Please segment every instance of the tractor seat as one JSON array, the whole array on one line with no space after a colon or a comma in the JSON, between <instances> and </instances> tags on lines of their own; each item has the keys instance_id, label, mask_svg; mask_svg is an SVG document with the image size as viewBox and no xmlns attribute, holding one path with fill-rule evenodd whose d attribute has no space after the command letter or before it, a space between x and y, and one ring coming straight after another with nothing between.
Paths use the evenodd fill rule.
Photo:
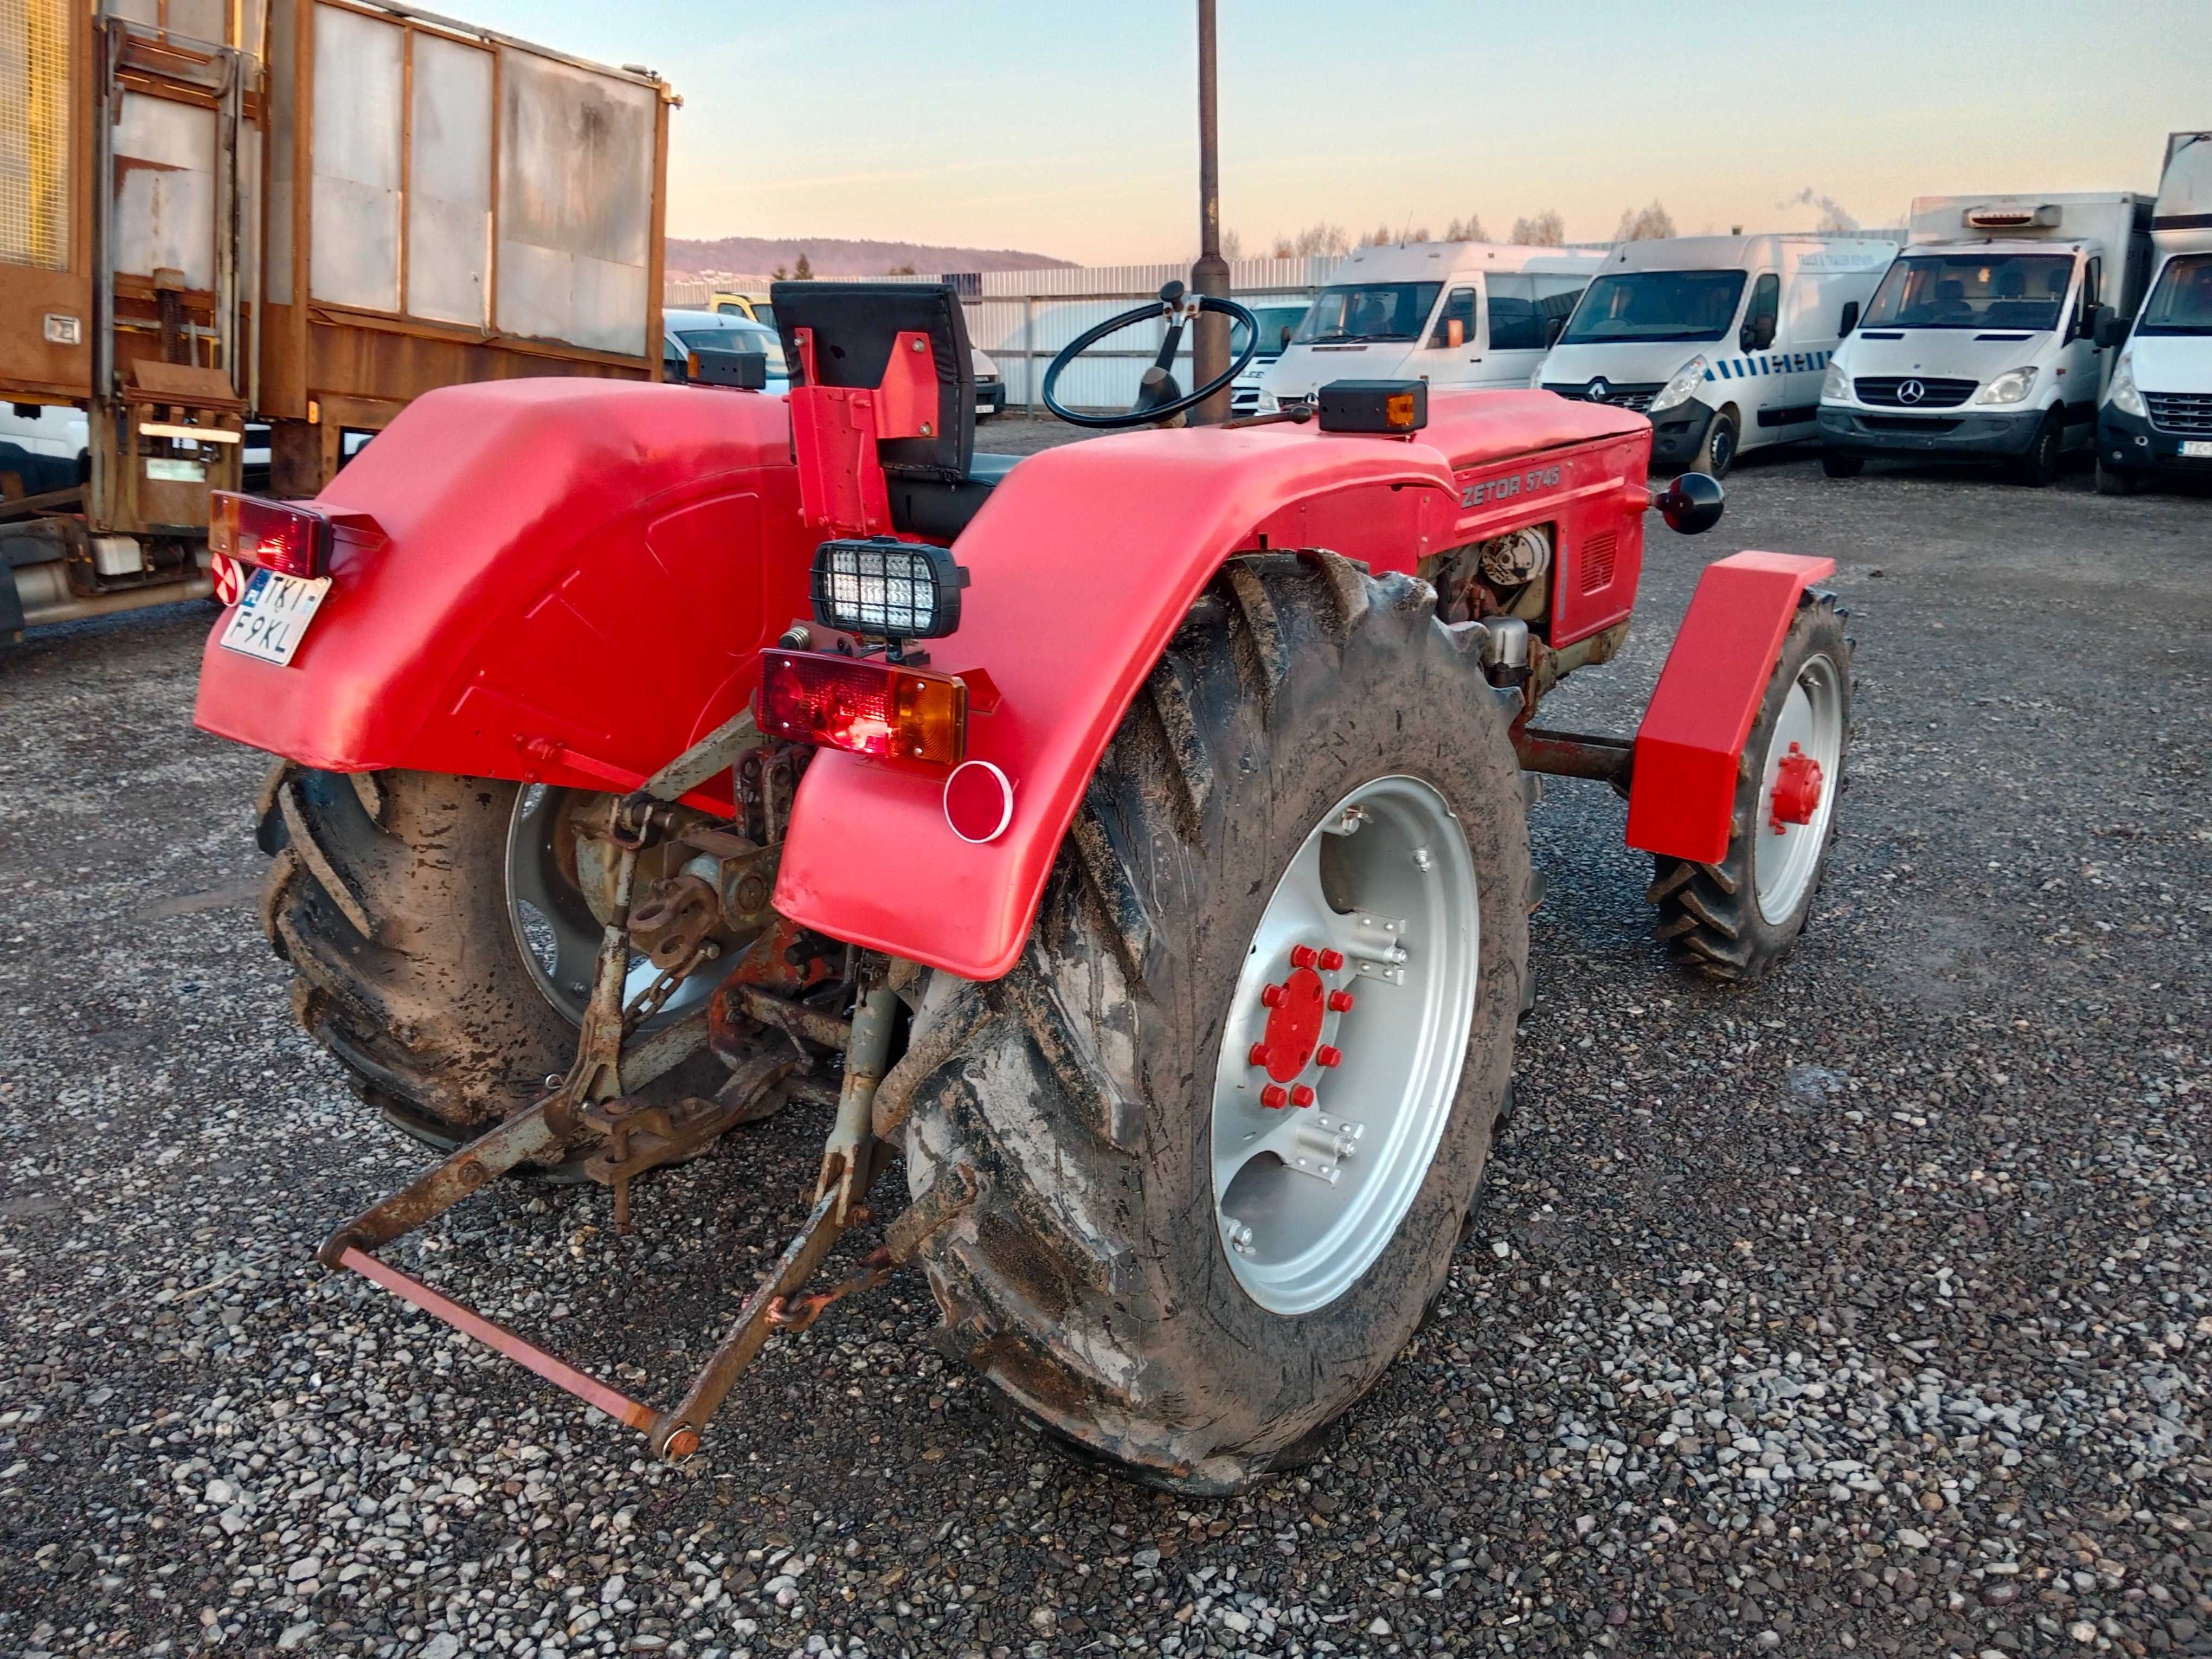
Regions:
<instances>
[{"instance_id":1,"label":"tractor seat","mask_svg":"<svg viewBox=\"0 0 2212 1659\"><path fill-rule=\"evenodd\" d=\"M1024 456L976 453L970 457L967 476L957 483L927 478L886 476L891 514L895 528L906 533L948 543L956 538L979 512L994 488Z\"/></svg>"},{"instance_id":2,"label":"tractor seat","mask_svg":"<svg viewBox=\"0 0 2212 1659\"><path fill-rule=\"evenodd\" d=\"M963 307L951 284L786 281L771 286L776 323L796 384L804 384L809 355L799 351L797 330L810 331L813 370L823 386L865 389L882 386L899 335L920 332L929 340L937 375L938 408L931 435L883 441L877 446L895 530L946 542L957 537L1020 457L974 453L975 395L973 358Z\"/></svg>"}]
</instances>

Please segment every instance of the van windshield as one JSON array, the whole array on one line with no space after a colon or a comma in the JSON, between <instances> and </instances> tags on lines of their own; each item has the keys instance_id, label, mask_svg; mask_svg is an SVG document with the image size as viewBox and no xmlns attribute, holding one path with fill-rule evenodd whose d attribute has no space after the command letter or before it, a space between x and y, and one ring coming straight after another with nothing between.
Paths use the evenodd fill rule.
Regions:
<instances>
[{"instance_id":1,"label":"van windshield","mask_svg":"<svg viewBox=\"0 0 2212 1659\"><path fill-rule=\"evenodd\" d=\"M2212 253L2175 256L2166 264L2142 309L2136 332L2148 335L2212 335Z\"/></svg>"},{"instance_id":2,"label":"van windshield","mask_svg":"<svg viewBox=\"0 0 2212 1659\"><path fill-rule=\"evenodd\" d=\"M1413 340L1418 338L1441 290L1441 283L1424 282L1334 287L1323 289L1312 304L1293 338L1293 343L1334 343L1369 341Z\"/></svg>"},{"instance_id":3,"label":"van windshield","mask_svg":"<svg viewBox=\"0 0 2212 1659\"><path fill-rule=\"evenodd\" d=\"M1600 276L1589 284L1560 339L1561 344L1709 340L1723 338L1734 318L1747 276L1743 270L1628 272Z\"/></svg>"},{"instance_id":4,"label":"van windshield","mask_svg":"<svg viewBox=\"0 0 2212 1659\"><path fill-rule=\"evenodd\" d=\"M1291 306L1261 306L1250 307L1259 325L1260 338L1256 355L1259 359L1271 359L1279 355L1289 335L1294 334L1308 307L1303 305ZM1232 325L1231 356L1243 350L1245 331L1240 321Z\"/></svg>"},{"instance_id":5,"label":"van windshield","mask_svg":"<svg viewBox=\"0 0 2212 1659\"><path fill-rule=\"evenodd\" d=\"M1862 327L1919 329L1998 329L2044 331L2057 328L2073 272L2072 255L1966 253L1902 256L1890 266L1862 320Z\"/></svg>"}]
</instances>

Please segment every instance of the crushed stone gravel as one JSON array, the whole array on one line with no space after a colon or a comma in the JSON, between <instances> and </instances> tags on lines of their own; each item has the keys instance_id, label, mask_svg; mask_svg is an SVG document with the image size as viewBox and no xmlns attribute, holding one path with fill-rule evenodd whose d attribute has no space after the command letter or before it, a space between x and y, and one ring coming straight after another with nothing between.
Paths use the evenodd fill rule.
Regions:
<instances>
[{"instance_id":1,"label":"crushed stone gravel","mask_svg":"<svg viewBox=\"0 0 2212 1659\"><path fill-rule=\"evenodd\" d=\"M1740 993L1688 982L1662 960L1611 793L1556 781L1532 821L1552 896L1534 924L1540 1000L1521 1035L1517 1117L1439 1314L1310 1465L1237 1499L1195 1503L1131 1486L1038 1442L927 1345L931 1298L911 1275L775 1344L687 1466L648 1463L635 1437L363 1283L312 1265L324 1231L421 1167L293 1026L284 974L256 927L249 807L264 763L189 726L204 610L185 606L34 634L0 669L0 1653L675 1656L1565 1654L1975 1656L2212 1653L2212 1200L2207 1188L2212 836L2205 815L2212 505L2201 497L2097 498L2079 477L2040 493L1957 473L1889 471L1832 483L1803 457L1741 465L1720 529L1695 542L1653 528L1638 627L1623 659L1564 688L1546 723L1631 731L1703 562L1744 545L1832 554L1858 647L1855 744L1832 868L1803 948L1780 978ZM795 1109L639 1188L640 1230L617 1235L604 1192L501 1185L405 1243L399 1262L649 1398L667 1398L799 1219L824 1123ZM980 447L1029 450L1059 434L1003 420Z\"/></svg>"}]
</instances>

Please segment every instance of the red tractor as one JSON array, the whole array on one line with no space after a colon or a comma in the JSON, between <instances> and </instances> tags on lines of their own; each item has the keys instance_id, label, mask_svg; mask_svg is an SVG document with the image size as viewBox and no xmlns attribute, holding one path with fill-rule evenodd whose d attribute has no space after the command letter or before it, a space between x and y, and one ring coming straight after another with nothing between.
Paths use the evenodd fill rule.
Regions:
<instances>
[{"instance_id":1,"label":"red tractor","mask_svg":"<svg viewBox=\"0 0 2212 1659\"><path fill-rule=\"evenodd\" d=\"M1640 414L1538 393L1436 392L1419 382L1339 382L1309 410L1202 428L1162 428L1218 386L1181 394L1168 370L1180 329L1201 307L1174 289L1116 322L1169 318L1169 342L1135 410L1089 423L1146 428L1015 459L975 454L971 352L952 290L918 284L785 284L775 295L794 389L761 396L758 359L701 365L689 386L545 379L454 387L420 398L312 504L226 499L216 543L247 579L206 650L198 723L279 757L262 799L268 936L296 971L296 1013L386 1120L446 1155L423 1178L337 1229L322 1251L684 1454L760 1346L908 1261L926 1269L955 1351L1052 1433L1185 1491L1225 1491L1284 1463L1376 1381L1442 1289L1508 1097L1516 1022L1529 1001L1530 773L1606 779L1627 797L1627 842L1654 855L1660 935L1685 965L1724 980L1755 978L1791 947L1821 876L1848 723L1850 651L1820 560L1747 552L1710 566L1634 739L1547 731L1533 717L1563 675L1612 657L1628 628L1642 558L1651 428ZM813 1212L678 1404L660 1411L626 1397L391 1266L380 1249L508 1170L600 1181L626 1226L631 1179L793 1102L834 1112ZM911 1200L844 1278L814 1281L896 1153ZM1692 476L1655 498L1678 530L1718 518L1718 486Z\"/></svg>"}]
</instances>

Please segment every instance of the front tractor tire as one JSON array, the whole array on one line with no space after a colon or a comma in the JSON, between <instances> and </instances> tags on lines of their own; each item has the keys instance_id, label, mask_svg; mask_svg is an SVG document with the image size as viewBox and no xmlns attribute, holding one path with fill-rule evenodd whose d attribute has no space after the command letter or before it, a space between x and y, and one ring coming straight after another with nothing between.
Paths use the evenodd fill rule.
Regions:
<instances>
[{"instance_id":1,"label":"front tractor tire","mask_svg":"<svg viewBox=\"0 0 2212 1659\"><path fill-rule=\"evenodd\" d=\"M264 882L261 918L273 949L295 969L294 1007L301 1026L348 1069L357 1090L393 1127L436 1149L449 1150L543 1093L548 1075L566 1073L574 1059L577 1026L546 994L513 921L505 875L521 787L511 781L404 771L346 775L283 765L271 776L262 815L261 842L274 855Z\"/></svg>"},{"instance_id":2,"label":"front tractor tire","mask_svg":"<svg viewBox=\"0 0 2212 1659\"><path fill-rule=\"evenodd\" d=\"M1808 589L1786 635L1759 714L1743 749L1726 856L1715 865L1659 856L1648 896L1658 908L1658 935L1679 964L1705 977L1731 982L1752 982L1770 972L1785 958L1802 931L1820 887L1832 839L1849 729L1852 643L1844 632L1844 614L1831 595ZM1808 809L1802 792L1793 807L1791 786L1802 792L1808 761L1819 769L1817 794ZM1802 811L1806 822L1786 821Z\"/></svg>"},{"instance_id":3,"label":"front tractor tire","mask_svg":"<svg viewBox=\"0 0 2212 1659\"><path fill-rule=\"evenodd\" d=\"M1050 1436L1178 1491L1228 1492L1282 1465L1377 1382L1442 1290L1505 1103L1528 951L1528 846L1520 780L1504 716L1468 648L1436 618L1433 590L1406 577L1372 578L1332 554L1240 558L1213 580L1122 721L1064 843L1024 953L1011 975L988 985L937 975L917 1015L901 1088L911 1093L904 1153L915 1194L960 1165L978 1176L976 1206L925 1245L924 1260L946 1322L939 1338Z\"/></svg>"}]
</instances>

